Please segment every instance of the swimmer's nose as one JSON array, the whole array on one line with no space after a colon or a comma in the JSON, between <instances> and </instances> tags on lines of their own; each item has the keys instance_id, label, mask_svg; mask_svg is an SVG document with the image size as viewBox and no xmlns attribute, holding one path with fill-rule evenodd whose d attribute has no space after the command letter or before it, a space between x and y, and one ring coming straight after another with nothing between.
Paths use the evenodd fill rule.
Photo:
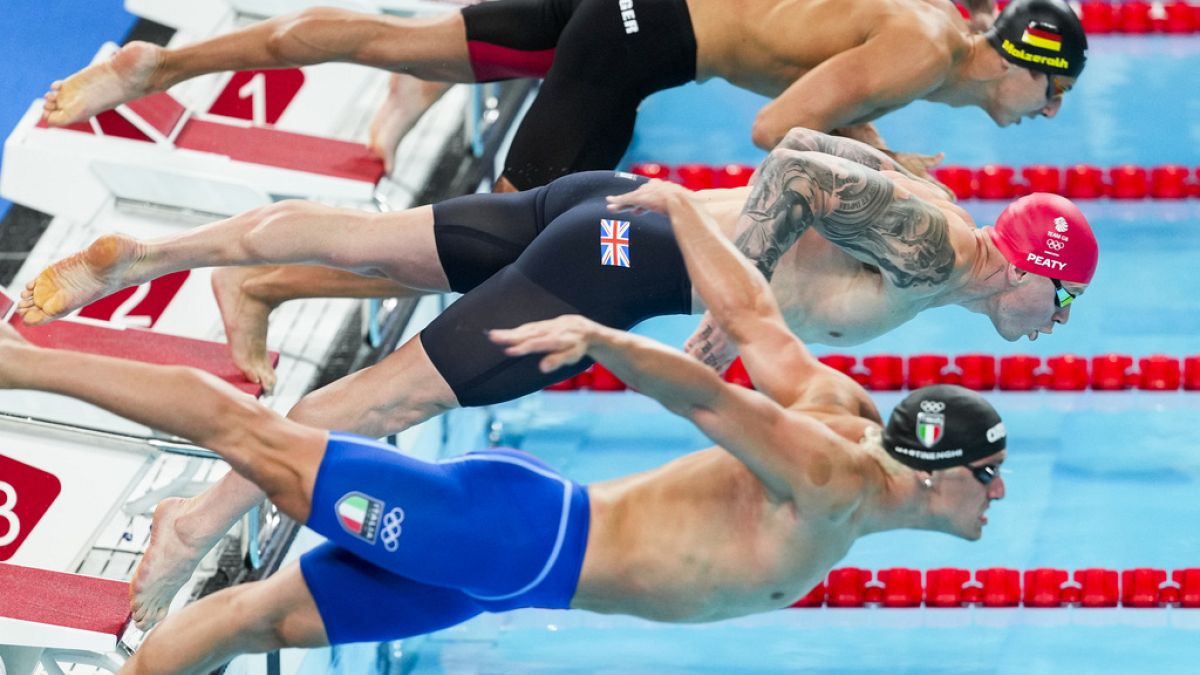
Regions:
<instances>
[{"instance_id":1,"label":"swimmer's nose","mask_svg":"<svg viewBox=\"0 0 1200 675\"><path fill-rule=\"evenodd\" d=\"M1057 309L1052 316L1051 328L1053 324L1066 324L1069 320L1071 308L1068 304L1068 306Z\"/></svg>"},{"instance_id":2,"label":"swimmer's nose","mask_svg":"<svg viewBox=\"0 0 1200 675\"><path fill-rule=\"evenodd\" d=\"M997 472L996 476L988 486L988 498L993 501L1003 499L1006 494L1006 488L1002 473Z\"/></svg>"}]
</instances>

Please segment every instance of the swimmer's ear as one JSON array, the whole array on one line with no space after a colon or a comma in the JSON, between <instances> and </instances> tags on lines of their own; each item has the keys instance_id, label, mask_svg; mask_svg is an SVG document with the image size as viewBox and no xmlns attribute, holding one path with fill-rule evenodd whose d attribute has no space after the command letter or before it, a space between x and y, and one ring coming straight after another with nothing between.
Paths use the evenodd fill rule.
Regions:
<instances>
[{"instance_id":1,"label":"swimmer's ear","mask_svg":"<svg viewBox=\"0 0 1200 675\"><path fill-rule=\"evenodd\" d=\"M1007 263L1006 278L1009 286L1018 286L1029 280L1030 273L1017 267L1013 263Z\"/></svg>"},{"instance_id":2,"label":"swimmer's ear","mask_svg":"<svg viewBox=\"0 0 1200 675\"><path fill-rule=\"evenodd\" d=\"M989 81L1001 79L1007 75L1012 69L1020 67L1004 58L997 50L992 47L983 36L979 35L977 39L980 41L979 48L983 58L975 59L967 74L968 79L980 81Z\"/></svg>"}]
</instances>

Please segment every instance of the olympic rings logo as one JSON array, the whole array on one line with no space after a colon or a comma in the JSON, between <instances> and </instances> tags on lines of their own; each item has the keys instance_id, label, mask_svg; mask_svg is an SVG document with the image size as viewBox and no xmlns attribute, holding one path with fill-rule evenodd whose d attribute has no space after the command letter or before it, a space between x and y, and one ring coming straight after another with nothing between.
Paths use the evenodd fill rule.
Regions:
<instances>
[{"instance_id":1,"label":"olympic rings logo","mask_svg":"<svg viewBox=\"0 0 1200 675\"><path fill-rule=\"evenodd\" d=\"M0 547L7 546L17 539L21 532L20 521L14 511L17 501L17 494L15 488L7 482L0 481L0 493L3 497L3 503L0 503L0 519L8 523L7 532L0 536Z\"/></svg>"},{"instance_id":2,"label":"olympic rings logo","mask_svg":"<svg viewBox=\"0 0 1200 675\"><path fill-rule=\"evenodd\" d=\"M392 552L397 552L399 544L398 541L402 532L401 525L405 518L405 514L403 510L397 507L387 513L382 520L382 525L379 536L387 551Z\"/></svg>"},{"instance_id":3,"label":"olympic rings logo","mask_svg":"<svg viewBox=\"0 0 1200 675\"><path fill-rule=\"evenodd\" d=\"M944 412L946 406L944 402L932 401L922 401L920 404L920 408L924 413L933 414Z\"/></svg>"},{"instance_id":4,"label":"olympic rings logo","mask_svg":"<svg viewBox=\"0 0 1200 675\"><path fill-rule=\"evenodd\" d=\"M1065 244L1058 240L1050 239L1046 241L1046 244L1049 248L1057 251L1065 248Z\"/></svg>"}]
</instances>

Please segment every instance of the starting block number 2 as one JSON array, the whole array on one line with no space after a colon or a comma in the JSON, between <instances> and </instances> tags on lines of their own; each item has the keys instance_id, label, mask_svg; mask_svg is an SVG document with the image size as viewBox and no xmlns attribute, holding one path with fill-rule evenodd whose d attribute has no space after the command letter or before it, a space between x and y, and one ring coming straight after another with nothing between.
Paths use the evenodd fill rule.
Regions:
<instances>
[{"instance_id":1,"label":"starting block number 2","mask_svg":"<svg viewBox=\"0 0 1200 675\"><path fill-rule=\"evenodd\" d=\"M129 327L150 328L154 326L178 293L190 274L189 270L182 270L158 278L136 287L128 287L91 303L80 310L79 316L83 318L113 323Z\"/></svg>"}]
</instances>

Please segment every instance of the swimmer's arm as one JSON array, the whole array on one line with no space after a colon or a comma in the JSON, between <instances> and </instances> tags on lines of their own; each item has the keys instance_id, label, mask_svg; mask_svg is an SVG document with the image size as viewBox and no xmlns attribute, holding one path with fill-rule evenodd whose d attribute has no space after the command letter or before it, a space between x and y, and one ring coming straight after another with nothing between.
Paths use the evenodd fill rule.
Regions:
<instances>
[{"instance_id":1,"label":"swimmer's arm","mask_svg":"<svg viewBox=\"0 0 1200 675\"><path fill-rule=\"evenodd\" d=\"M910 153L898 153L889 149L870 123L836 130L842 135L827 134L799 127L791 129L775 149L820 152L850 160L872 169L896 171L915 181L922 181L940 192L946 199L954 200L955 196L947 187L929 177L928 168L941 161L943 155L927 156ZM847 134L851 132L864 134L865 141ZM906 161L916 166L921 175L912 170ZM750 179L752 184L757 180L758 170Z\"/></svg>"},{"instance_id":2,"label":"swimmer's arm","mask_svg":"<svg viewBox=\"0 0 1200 675\"><path fill-rule=\"evenodd\" d=\"M796 455L790 453L797 437L786 433L797 425L813 424L822 426L784 408L760 393L723 382L716 373L690 357L644 337L605 327L583 317L569 315L550 320L530 323L513 329L490 331L491 340L506 346L505 353L512 357L543 352L540 368L547 372L587 356L602 364L632 388L656 400L673 413L690 420L711 439L738 457L773 492L781 496L790 495Z\"/></svg>"},{"instance_id":3,"label":"swimmer's arm","mask_svg":"<svg viewBox=\"0 0 1200 675\"><path fill-rule=\"evenodd\" d=\"M798 399L800 388L818 366L818 362L804 344L789 331L768 282L722 233L714 220L681 191L668 198L667 210L693 286L704 302L715 328L731 341L742 355L743 364L756 387L782 406L788 407Z\"/></svg>"},{"instance_id":4,"label":"swimmer's arm","mask_svg":"<svg viewBox=\"0 0 1200 675\"><path fill-rule=\"evenodd\" d=\"M837 136L801 127L790 129L775 149L819 152L843 158L876 170L890 170L899 172L914 179L918 177L896 162L879 148L868 143L848 136ZM854 129L864 126L872 127L872 125L855 125Z\"/></svg>"},{"instance_id":5,"label":"swimmer's arm","mask_svg":"<svg viewBox=\"0 0 1200 675\"><path fill-rule=\"evenodd\" d=\"M969 23L970 28L976 32L985 32L994 22L996 14L996 8L994 0L960 0L961 4L965 7L970 16Z\"/></svg>"},{"instance_id":6,"label":"swimmer's arm","mask_svg":"<svg viewBox=\"0 0 1200 675\"><path fill-rule=\"evenodd\" d=\"M956 259L946 215L933 205L907 192L898 194L896 185L882 174L855 163L818 153L776 150L763 163L761 180L751 193L739 223L738 248L769 280L784 252L810 227L816 228L826 239L857 259L877 267L893 286L902 289L938 288L951 277Z\"/></svg>"},{"instance_id":7,"label":"swimmer's arm","mask_svg":"<svg viewBox=\"0 0 1200 675\"><path fill-rule=\"evenodd\" d=\"M700 295L717 330L732 341L742 353L745 367L756 387L782 406L788 407L798 399L800 385L820 364L802 343L787 329L778 305L766 280L723 234L720 227L708 211L698 206L694 193L680 186L660 181L651 181L628 193L607 197L612 210L644 209L664 213L668 216L686 265L692 286Z\"/></svg>"},{"instance_id":8,"label":"swimmer's arm","mask_svg":"<svg viewBox=\"0 0 1200 675\"><path fill-rule=\"evenodd\" d=\"M925 32L908 28L895 29L884 26L862 44L829 58L803 75L758 112L752 128L752 140L758 147L768 150L776 146L792 127L804 127L824 132L873 120L885 113L923 97L940 84L950 68L948 49L933 42Z\"/></svg>"},{"instance_id":9,"label":"swimmer's arm","mask_svg":"<svg viewBox=\"0 0 1200 675\"><path fill-rule=\"evenodd\" d=\"M650 395L672 412L693 422L705 435L737 458L777 497L791 499L809 507L826 508L832 503L843 503L847 494L859 494L861 479L854 461L855 453L846 451L846 443L825 425L805 414L788 409L762 393L720 381L714 372L686 356L640 336L603 328L590 340L587 353L643 394ZM766 354L771 342L800 344L785 331L774 330L753 345L765 348L760 352L750 346L743 358L760 365L752 354ZM759 369L758 374L787 372L786 354L777 352L767 365L770 371Z\"/></svg>"},{"instance_id":10,"label":"swimmer's arm","mask_svg":"<svg viewBox=\"0 0 1200 675\"><path fill-rule=\"evenodd\" d=\"M983 12L994 12L995 8L994 0L958 0L971 14L975 14Z\"/></svg>"}]
</instances>

